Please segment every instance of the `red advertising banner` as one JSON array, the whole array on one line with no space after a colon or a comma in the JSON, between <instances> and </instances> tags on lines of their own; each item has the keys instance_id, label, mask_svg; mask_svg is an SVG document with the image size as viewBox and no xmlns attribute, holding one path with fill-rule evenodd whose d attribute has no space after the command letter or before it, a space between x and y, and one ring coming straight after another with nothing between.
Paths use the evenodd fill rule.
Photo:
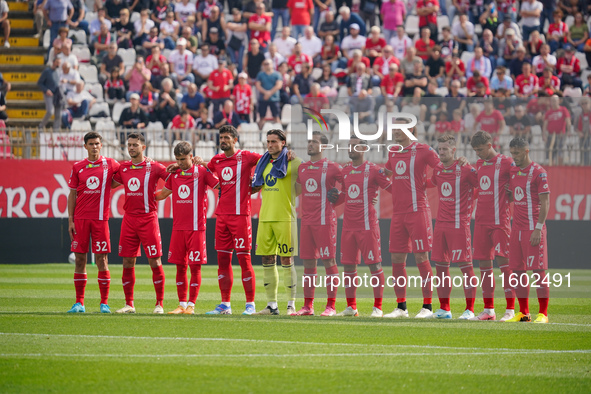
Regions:
<instances>
[{"instance_id":1,"label":"red advertising banner","mask_svg":"<svg viewBox=\"0 0 591 394\"><path fill-rule=\"evenodd\" d=\"M67 198L69 194L68 182L73 162L29 160L0 160L0 218L18 217L27 218L54 217L67 217ZM548 167L548 178L551 190L549 220L591 220L591 167ZM122 217L124 200L123 187L112 191L111 212L112 217ZM391 218L392 209L390 194L382 191L377 206L381 218ZM217 191L208 190L209 207L206 215L213 218L218 196ZM170 198L160 203L158 213L160 218L171 218ZM434 218L438 207L437 193L435 189L429 189L428 194ZM261 205L260 192L252 196L252 207L253 217L257 216Z\"/></svg>"}]
</instances>

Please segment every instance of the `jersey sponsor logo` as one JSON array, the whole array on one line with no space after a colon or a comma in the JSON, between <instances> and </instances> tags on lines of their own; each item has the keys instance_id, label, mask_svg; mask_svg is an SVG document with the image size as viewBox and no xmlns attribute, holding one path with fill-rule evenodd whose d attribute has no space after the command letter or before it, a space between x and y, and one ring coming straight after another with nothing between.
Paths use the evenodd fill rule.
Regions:
<instances>
[{"instance_id":1,"label":"jersey sponsor logo","mask_svg":"<svg viewBox=\"0 0 591 394\"><path fill-rule=\"evenodd\" d=\"M450 184L451 183L445 182L441 185L441 192L443 196L448 197L452 192L452 188Z\"/></svg>"},{"instance_id":2,"label":"jersey sponsor logo","mask_svg":"<svg viewBox=\"0 0 591 394\"><path fill-rule=\"evenodd\" d=\"M316 180L312 179L308 179L306 182L306 190L311 193L315 191L318 187Z\"/></svg>"},{"instance_id":3,"label":"jersey sponsor logo","mask_svg":"<svg viewBox=\"0 0 591 394\"><path fill-rule=\"evenodd\" d=\"M98 188L100 184L98 177L94 176L92 176L88 178L86 182L86 187L91 190L94 190Z\"/></svg>"},{"instance_id":4,"label":"jersey sponsor logo","mask_svg":"<svg viewBox=\"0 0 591 394\"><path fill-rule=\"evenodd\" d=\"M265 178L265 184L270 187L274 186L276 184L277 180L277 178L272 176L269 172Z\"/></svg>"},{"instance_id":5,"label":"jersey sponsor logo","mask_svg":"<svg viewBox=\"0 0 591 394\"><path fill-rule=\"evenodd\" d=\"M136 179L135 177L129 180L127 185L129 190L133 192L137 191L140 187L140 182L137 177Z\"/></svg>"},{"instance_id":6,"label":"jersey sponsor logo","mask_svg":"<svg viewBox=\"0 0 591 394\"><path fill-rule=\"evenodd\" d=\"M395 170L398 175L401 175L405 173L406 169L406 163L403 161L399 161L396 165Z\"/></svg>"},{"instance_id":7,"label":"jersey sponsor logo","mask_svg":"<svg viewBox=\"0 0 591 394\"><path fill-rule=\"evenodd\" d=\"M524 196L524 192L522 188L520 187L516 187L514 194L515 199L516 201L520 201L522 200Z\"/></svg>"},{"instance_id":8,"label":"jersey sponsor logo","mask_svg":"<svg viewBox=\"0 0 591 394\"><path fill-rule=\"evenodd\" d=\"M189 197L190 193L190 190L188 186L186 185L180 185L178 189L178 194L181 199L185 199Z\"/></svg>"},{"instance_id":9,"label":"jersey sponsor logo","mask_svg":"<svg viewBox=\"0 0 591 394\"><path fill-rule=\"evenodd\" d=\"M222 170L221 175L223 179L223 180L227 181L231 180L234 174L233 175L233 171L231 167L226 167Z\"/></svg>"},{"instance_id":10,"label":"jersey sponsor logo","mask_svg":"<svg viewBox=\"0 0 591 394\"><path fill-rule=\"evenodd\" d=\"M353 199L357 198L358 197L360 193L360 189L359 188L356 184L353 184L349 186L348 191L348 196Z\"/></svg>"},{"instance_id":11,"label":"jersey sponsor logo","mask_svg":"<svg viewBox=\"0 0 591 394\"><path fill-rule=\"evenodd\" d=\"M488 190L490 188L491 182L489 177L485 175L480 180L480 189L486 191L484 190Z\"/></svg>"}]
</instances>

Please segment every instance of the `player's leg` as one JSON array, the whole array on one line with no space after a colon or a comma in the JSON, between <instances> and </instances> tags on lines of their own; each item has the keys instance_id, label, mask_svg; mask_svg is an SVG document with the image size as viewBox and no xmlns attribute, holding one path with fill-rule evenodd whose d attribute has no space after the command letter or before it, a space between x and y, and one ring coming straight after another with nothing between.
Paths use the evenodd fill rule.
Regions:
<instances>
[{"instance_id":1,"label":"player's leg","mask_svg":"<svg viewBox=\"0 0 591 394\"><path fill-rule=\"evenodd\" d=\"M277 241L270 222L259 222L256 244L256 254L262 256L263 276L264 286L268 303L266 308L258 312L253 315L278 315L277 296L279 277L276 263L277 245Z\"/></svg>"},{"instance_id":2,"label":"player's leg","mask_svg":"<svg viewBox=\"0 0 591 394\"><path fill-rule=\"evenodd\" d=\"M294 263L294 256L298 255L297 240L297 223L295 222L272 222L273 229L278 245L278 254L280 257L283 274L284 284L286 291L288 300L287 307L287 315L295 314L295 303L297 291L297 274Z\"/></svg>"},{"instance_id":3,"label":"player's leg","mask_svg":"<svg viewBox=\"0 0 591 394\"><path fill-rule=\"evenodd\" d=\"M504 321L514 317L515 313L514 311L515 307L515 291L508 281L512 273L512 272L509 266L509 250L510 228L505 228L501 229L495 229L493 235L493 243L496 247L494 249L497 261L501 274L502 281L506 302L506 310L504 316L500 319Z\"/></svg>"},{"instance_id":4,"label":"player's leg","mask_svg":"<svg viewBox=\"0 0 591 394\"><path fill-rule=\"evenodd\" d=\"M302 284L304 297L304 306L297 312L293 315L314 315L314 307L315 285L317 277L317 259L320 257L319 248L316 244L315 234L318 232L314 229L322 227L318 227L307 225L302 225L300 232L300 257L302 258L304 267L304 272L302 280Z\"/></svg>"},{"instance_id":5,"label":"player's leg","mask_svg":"<svg viewBox=\"0 0 591 394\"><path fill-rule=\"evenodd\" d=\"M187 249L185 241L185 230L172 230L168 258L168 262L176 265L176 279L177 293L179 301L179 306L174 310L167 313L172 314L182 314L186 311L187 305L188 284L187 277L188 264L187 255Z\"/></svg>"},{"instance_id":6,"label":"player's leg","mask_svg":"<svg viewBox=\"0 0 591 394\"><path fill-rule=\"evenodd\" d=\"M152 271L152 279L156 296L156 301L153 313L158 314L164 313L163 306L165 279L164 270L161 263L162 249L161 235L160 230L157 213L154 212L142 218L143 223L139 226L135 226L137 230L140 240Z\"/></svg>"},{"instance_id":7,"label":"player's leg","mask_svg":"<svg viewBox=\"0 0 591 394\"><path fill-rule=\"evenodd\" d=\"M92 249L95 254L96 264L98 271L98 283L101 297L100 306L100 313L111 313L108 303L108 299L110 287L110 273L108 267L108 253L111 253L110 237L108 221L104 220L98 220L96 221L91 221L91 229Z\"/></svg>"},{"instance_id":8,"label":"player's leg","mask_svg":"<svg viewBox=\"0 0 591 394\"><path fill-rule=\"evenodd\" d=\"M374 305L370 317L382 317L383 315L382 307L384 286L385 280L384 273L381 262L378 262L374 264L368 264L371 274L370 284L372 287L374 295Z\"/></svg>"},{"instance_id":9,"label":"player's leg","mask_svg":"<svg viewBox=\"0 0 591 394\"><path fill-rule=\"evenodd\" d=\"M191 275L189 289L189 297L185 314L194 314L195 305L197 300L202 280L201 268L203 264L207 264L206 245L206 231L191 231L188 236L187 245L189 257L189 267ZM231 310L229 310L229 314L231 314Z\"/></svg>"},{"instance_id":10,"label":"player's leg","mask_svg":"<svg viewBox=\"0 0 591 394\"><path fill-rule=\"evenodd\" d=\"M356 290L357 266L359 265L361 258L361 252L355 236L355 232L343 230L341 237L341 262L344 266L343 283L345 290L347 304L347 308L343 311L337 314L336 316L358 316L359 314L357 309L356 296Z\"/></svg>"},{"instance_id":11,"label":"player's leg","mask_svg":"<svg viewBox=\"0 0 591 394\"><path fill-rule=\"evenodd\" d=\"M336 263L336 257L331 259L326 259L322 260L323 264L325 268L326 277L327 299L327 304L324 312L321 313L321 316L332 316L336 315L336 302L338 286L337 285L337 281L339 276L338 267ZM335 244L335 250L336 248L336 242Z\"/></svg>"},{"instance_id":12,"label":"player's leg","mask_svg":"<svg viewBox=\"0 0 591 394\"><path fill-rule=\"evenodd\" d=\"M492 236L495 229L476 224L474 231L474 260L478 260L479 264L480 276L484 305L484 311L471 320L496 320L496 315L494 309L494 301L495 281L493 269L494 248Z\"/></svg>"},{"instance_id":13,"label":"player's leg","mask_svg":"<svg viewBox=\"0 0 591 394\"><path fill-rule=\"evenodd\" d=\"M86 268L90 234L90 221L82 219L75 219L74 222L76 230L71 245L71 251L75 253L75 263L74 282L76 298L75 302L72 307L68 312L71 313L80 313L85 312L84 299L85 293L85 289L87 282L87 275Z\"/></svg>"},{"instance_id":14,"label":"player's leg","mask_svg":"<svg viewBox=\"0 0 591 394\"><path fill-rule=\"evenodd\" d=\"M156 297L156 302L155 307L153 313L158 314L164 314L163 305L165 282L165 276L164 271L161 260L161 256L156 258L148 258L148 261L151 268L152 274L152 279L155 291Z\"/></svg>"},{"instance_id":15,"label":"player's leg","mask_svg":"<svg viewBox=\"0 0 591 394\"><path fill-rule=\"evenodd\" d=\"M255 302L255 297L256 283L255 274L251 260L252 236L252 226L251 217L242 215L238 217L241 221L236 221L234 225L233 232L235 239L235 248L238 261L241 268L241 277L245 293L246 301L244 315L250 315L256 311Z\"/></svg>"},{"instance_id":16,"label":"player's leg","mask_svg":"<svg viewBox=\"0 0 591 394\"><path fill-rule=\"evenodd\" d=\"M120 313L135 313L134 301L135 269L136 257L140 255L140 238L138 234L139 229L143 223L137 223L140 218L133 219L125 214L122 221L119 244L119 256L123 258L122 283L125 299L125 306L115 312ZM132 224L135 220L136 225Z\"/></svg>"},{"instance_id":17,"label":"player's leg","mask_svg":"<svg viewBox=\"0 0 591 394\"><path fill-rule=\"evenodd\" d=\"M530 254L535 257L532 260L532 266L534 273L532 276L532 283L534 283L538 286L536 289L539 305L539 313L533 323L548 323L549 287L549 281L547 277L548 260L547 259L547 236L546 229L543 227L541 234L541 239L539 245L535 246L530 246Z\"/></svg>"},{"instance_id":18,"label":"player's leg","mask_svg":"<svg viewBox=\"0 0 591 394\"><path fill-rule=\"evenodd\" d=\"M432 315L432 298L433 292L431 284L431 280L433 275L432 268L429 259L429 252L432 248L432 222L430 209L422 212L418 212L408 215L412 219L408 224L410 237L413 241L412 246L415 259L421 278L421 287L423 298L423 305L420 311L415 317L420 318L430 318Z\"/></svg>"},{"instance_id":19,"label":"player's leg","mask_svg":"<svg viewBox=\"0 0 591 394\"><path fill-rule=\"evenodd\" d=\"M205 313L208 314L224 314L231 313L231 292L233 284L232 256L234 247L232 234L227 224L227 215L219 215L216 220L215 243L217 253L218 269L218 280L221 296L221 303L213 310Z\"/></svg>"},{"instance_id":20,"label":"player's leg","mask_svg":"<svg viewBox=\"0 0 591 394\"><path fill-rule=\"evenodd\" d=\"M444 233L444 230L436 224L434 232L433 242L432 259L435 262L437 279L435 284L437 288L437 292L440 304L440 308L433 314L433 317L439 319L451 319L450 300L452 285L452 280L450 274L450 264L451 258Z\"/></svg>"},{"instance_id":21,"label":"player's leg","mask_svg":"<svg viewBox=\"0 0 591 394\"><path fill-rule=\"evenodd\" d=\"M358 233L358 243L360 247L364 262L368 265L371 273L370 284L372 288L374 296L374 305L370 317L382 317L383 313L382 309L385 278L381 263L382 259L381 253L380 236L380 230L377 226L371 230Z\"/></svg>"},{"instance_id":22,"label":"player's leg","mask_svg":"<svg viewBox=\"0 0 591 394\"><path fill-rule=\"evenodd\" d=\"M529 231L517 230L512 230L510 240L510 251L509 264L512 271L509 281L511 284L515 284L515 295L518 300L520 311L512 318L505 321L508 322L527 322L531 321L531 317L529 313L529 281L527 277L526 258L527 260L527 248L523 248L522 241L525 238L529 243Z\"/></svg>"},{"instance_id":23,"label":"player's leg","mask_svg":"<svg viewBox=\"0 0 591 394\"><path fill-rule=\"evenodd\" d=\"M474 317L474 307L478 283L478 278L475 274L472 262L472 251L470 230L468 226L458 229L449 229L446 232L446 241L451 250L452 263L457 263L462 273L463 279L463 284L466 303L466 309L459 319L466 320Z\"/></svg>"},{"instance_id":24,"label":"player's leg","mask_svg":"<svg viewBox=\"0 0 591 394\"><path fill-rule=\"evenodd\" d=\"M392 218L390 229L389 250L391 254L392 266L392 275L394 279L394 289L397 299L397 308L391 313L383 317L405 317L408 315L406 303L406 287L408 279L406 269L406 262L407 254L412 251L411 239L404 221L406 214L395 214Z\"/></svg>"}]
</instances>

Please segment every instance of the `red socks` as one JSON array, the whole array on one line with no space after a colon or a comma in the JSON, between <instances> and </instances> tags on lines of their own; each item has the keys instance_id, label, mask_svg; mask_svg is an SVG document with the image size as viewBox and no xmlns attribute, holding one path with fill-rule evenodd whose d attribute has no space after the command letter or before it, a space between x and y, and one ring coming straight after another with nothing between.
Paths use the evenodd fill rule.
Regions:
<instances>
[{"instance_id":1,"label":"red socks","mask_svg":"<svg viewBox=\"0 0 591 394\"><path fill-rule=\"evenodd\" d=\"M354 280L357 276L357 271L355 270L351 272L344 271L344 284L346 297L347 301L347 305L353 309L357 309L356 298L356 286L354 285L355 281Z\"/></svg>"},{"instance_id":2,"label":"red socks","mask_svg":"<svg viewBox=\"0 0 591 394\"><path fill-rule=\"evenodd\" d=\"M464 277L464 292L466 300L466 309L474 312L474 307L476 295L477 287L477 278L474 273L473 264L468 265L460 266L461 271Z\"/></svg>"},{"instance_id":3,"label":"red socks","mask_svg":"<svg viewBox=\"0 0 591 394\"><path fill-rule=\"evenodd\" d=\"M336 264L325 269L326 271L326 276L328 277L327 290L327 307L331 307L331 308L335 309L337 293L338 287L332 285L333 278L338 277L338 268Z\"/></svg>"},{"instance_id":4,"label":"red socks","mask_svg":"<svg viewBox=\"0 0 591 394\"><path fill-rule=\"evenodd\" d=\"M162 265L156 267L152 267L152 278L156 295L156 305L163 306L164 290L165 284L165 279L164 270Z\"/></svg>"},{"instance_id":5,"label":"red socks","mask_svg":"<svg viewBox=\"0 0 591 394\"><path fill-rule=\"evenodd\" d=\"M242 279L243 287L245 292L246 302L252 303L255 299L255 295L256 283L254 270L251 263L251 258L250 251L245 252L237 252L237 256L242 273Z\"/></svg>"},{"instance_id":6,"label":"red socks","mask_svg":"<svg viewBox=\"0 0 591 394\"><path fill-rule=\"evenodd\" d=\"M85 273L74 273L74 281L76 296L76 303L81 303L79 304L84 305L84 301L85 289L87 282L87 274Z\"/></svg>"},{"instance_id":7,"label":"red socks","mask_svg":"<svg viewBox=\"0 0 591 394\"><path fill-rule=\"evenodd\" d=\"M534 273L539 275L540 280L536 283L541 287L536 288L539 305L539 312L546 316L548 315L549 293L549 281L545 280L546 272L545 270L535 270ZM535 276L534 279L535 282Z\"/></svg>"},{"instance_id":8,"label":"red socks","mask_svg":"<svg viewBox=\"0 0 591 394\"><path fill-rule=\"evenodd\" d=\"M217 255L218 259L218 279L222 302L230 302L231 298L231 294L233 283L233 272L231 264L232 256L232 252L218 251Z\"/></svg>"},{"instance_id":9,"label":"red socks","mask_svg":"<svg viewBox=\"0 0 591 394\"><path fill-rule=\"evenodd\" d=\"M187 272L188 266L183 264L177 264L177 270L176 279L177 291L179 302L187 302L188 285L187 280Z\"/></svg>"},{"instance_id":10,"label":"red socks","mask_svg":"<svg viewBox=\"0 0 591 394\"><path fill-rule=\"evenodd\" d=\"M450 273L450 265L436 264L436 274L439 279L439 285L437 288L437 292L440 303L440 309L447 311L450 311L451 280Z\"/></svg>"},{"instance_id":11,"label":"red socks","mask_svg":"<svg viewBox=\"0 0 591 394\"><path fill-rule=\"evenodd\" d=\"M424 301L422 302L425 304L432 304L432 297L433 293L431 285L431 279L433 275L432 269L429 261L428 260L421 263L418 263L417 266L419 270L422 281L422 293Z\"/></svg>"},{"instance_id":12,"label":"red socks","mask_svg":"<svg viewBox=\"0 0 591 394\"><path fill-rule=\"evenodd\" d=\"M377 277L378 281L377 286L373 286L375 283L375 281L371 281L373 289L374 297L374 307L375 307L381 310L382 308L385 279L385 276L382 268L379 271L371 273L372 277Z\"/></svg>"},{"instance_id":13,"label":"red socks","mask_svg":"<svg viewBox=\"0 0 591 394\"><path fill-rule=\"evenodd\" d=\"M135 268L134 267L130 268L123 268L122 280L123 290L124 292L126 305L133 307L134 305L134 287L136 279L135 276Z\"/></svg>"},{"instance_id":14,"label":"red socks","mask_svg":"<svg viewBox=\"0 0 591 394\"><path fill-rule=\"evenodd\" d=\"M315 289L314 285L314 281L317 275L317 267L311 268L304 268L303 283L304 302L304 306L309 308L313 308L314 297Z\"/></svg>"},{"instance_id":15,"label":"red socks","mask_svg":"<svg viewBox=\"0 0 591 394\"><path fill-rule=\"evenodd\" d=\"M493 268L480 268L481 279L481 283L483 295L484 307L486 309L494 309L494 303L495 281Z\"/></svg>"},{"instance_id":16,"label":"red socks","mask_svg":"<svg viewBox=\"0 0 591 394\"><path fill-rule=\"evenodd\" d=\"M99 271L98 274L98 282L101 298L100 304L108 304L108 300L110 284L110 272L108 271Z\"/></svg>"},{"instance_id":17,"label":"red socks","mask_svg":"<svg viewBox=\"0 0 591 394\"><path fill-rule=\"evenodd\" d=\"M190 267L191 275L189 295L189 302L195 304L198 296L201 283L201 264L194 264L189 266Z\"/></svg>"},{"instance_id":18,"label":"red socks","mask_svg":"<svg viewBox=\"0 0 591 394\"><path fill-rule=\"evenodd\" d=\"M393 263L392 268L393 275L395 282L394 288L397 299L397 303L406 302L406 288L407 282L406 263L399 264ZM404 286L399 285L399 281L404 282ZM400 279L403 277L405 279Z\"/></svg>"},{"instance_id":19,"label":"red socks","mask_svg":"<svg viewBox=\"0 0 591 394\"><path fill-rule=\"evenodd\" d=\"M525 277L521 280L522 275L527 275L526 271L514 271L514 276L517 282L517 286L515 288L515 293L519 303L519 308L521 313L525 314L529 314L529 284ZM522 286L522 283L527 283L527 286ZM515 280L511 281L515 283Z\"/></svg>"},{"instance_id":20,"label":"red socks","mask_svg":"<svg viewBox=\"0 0 591 394\"><path fill-rule=\"evenodd\" d=\"M515 309L515 290L510 285L510 279L512 272L508 265L504 265L499 267L504 278L503 282L506 301L507 304L506 309Z\"/></svg>"}]
</instances>

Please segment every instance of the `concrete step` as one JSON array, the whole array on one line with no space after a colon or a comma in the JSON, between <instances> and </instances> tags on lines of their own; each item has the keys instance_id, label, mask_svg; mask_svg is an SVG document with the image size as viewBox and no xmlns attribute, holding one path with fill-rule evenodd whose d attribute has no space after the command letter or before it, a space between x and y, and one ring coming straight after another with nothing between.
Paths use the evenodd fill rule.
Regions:
<instances>
[{"instance_id":1,"label":"concrete step","mask_svg":"<svg viewBox=\"0 0 591 394\"><path fill-rule=\"evenodd\" d=\"M41 72L3 72L3 76L5 81L10 82L32 82L36 83L39 79Z\"/></svg>"},{"instance_id":2,"label":"concrete step","mask_svg":"<svg viewBox=\"0 0 591 394\"><path fill-rule=\"evenodd\" d=\"M12 12L10 12L11 20L10 18L10 23L12 31L19 29L33 29L34 27L34 20L30 19L12 19Z\"/></svg>"},{"instance_id":3,"label":"concrete step","mask_svg":"<svg viewBox=\"0 0 591 394\"><path fill-rule=\"evenodd\" d=\"M12 25L11 27L11 36L24 37L30 37L36 34L36 30L32 27L18 28L12 28Z\"/></svg>"},{"instance_id":4,"label":"concrete step","mask_svg":"<svg viewBox=\"0 0 591 394\"><path fill-rule=\"evenodd\" d=\"M35 65L44 66L44 55L39 55L15 54L0 54L0 70L4 70L10 65L14 65L18 67L25 64L28 65Z\"/></svg>"},{"instance_id":5,"label":"concrete step","mask_svg":"<svg viewBox=\"0 0 591 394\"><path fill-rule=\"evenodd\" d=\"M41 119L27 119L13 118L9 118L6 122L7 127L15 127L34 128L38 127L40 122L41 122ZM47 126L51 128L54 124L50 123Z\"/></svg>"},{"instance_id":6,"label":"concrete step","mask_svg":"<svg viewBox=\"0 0 591 394\"><path fill-rule=\"evenodd\" d=\"M23 119L27 119L31 120L36 119L38 123L45 115L46 111L45 109L15 109L7 108L6 112L9 118Z\"/></svg>"},{"instance_id":7,"label":"concrete step","mask_svg":"<svg viewBox=\"0 0 591 394\"><path fill-rule=\"evenodd\" d=\"M12 87L11 86L11 91L39 91L40 89L37 84L36 81L34 82L19 82L11 83Z\"/></svg>"},{"instance_id":8,"label":"concrete step","mask_svg":"<svg viewBox=\"0 0 591 394\"><path fill-rule=\"evenodd\" d=\"M25 11L25 12L29 11L29 3L27 2L7 2L7 3L9 10L9 15L13 16L12 15L12 12L19 11Z\"/></svg>"},{"instance_id":9,"label":"concrete step","mask_svg":"<svg viewBox=\"0 0 591 394\"><path fill-rule=\"evenodd\" d=\"M16 37L10 36L9 38L9 42L12 48L13 47L38 47L39 45L39 39L31 37ZM0 38L0 45L4 45L4 38Z\"/></svg>"},{"instance_id":10,"label":"concrete step","mask_svg":"<svg viewBox=\"0 0 591 394\"><path fill-rule=\"evenodd\" d=\"M38 101L32 100L7 100L7 108L12 109L28 110L33 109L45 109L45 104L42 96L41 101L37 100Z\"/></svg>"},{"instance_id":11,"label":"concrete step","mask_svg":"<svg viewBox=\"0 0 591 394\"><path fill-rule=\"evenodd\" d=\"M45 66L43 65L36 65L30 64L24 61L19 64L6 64L0 65L0 69L2 73L16 72L25 73L40 73L44 70Z\"/></svg>"},{"instance_id":12,"label":"concrete step","mask_svg":"<svg viewBox=\"0 0 591 394\"><path fill-rule=\"evenodd\" d=\"M23 100L33 100L37 101L39 100L43 101L44 99L43 92L39 91L32 91L28 90L18 91L12 90L6 94L6 99L10 102L17 102Z\"/></svg>"},{"instance_id":13,"label":"concrete step","mask_svg":"<svg viewBox=\"0 0 591 394\"><path fill-rule=\"evenodd\" d=\"M34 20L34 13L31 11L14 11L10 10L9 13L10 19L27 19Z\"/></svg>"},{"instance_id":14,"label":"concrete step","mask_svg":"<svg viewBox=\"0 0 591 394\"><path fill-rule=\"evenodd\" d=\"M7 55L38 55L45 56L49 51L41 46L27 47L19 47L13 46L10 48L5 48L2 46L0 46L0 56Z\"/></svg>"}]
</instances>

